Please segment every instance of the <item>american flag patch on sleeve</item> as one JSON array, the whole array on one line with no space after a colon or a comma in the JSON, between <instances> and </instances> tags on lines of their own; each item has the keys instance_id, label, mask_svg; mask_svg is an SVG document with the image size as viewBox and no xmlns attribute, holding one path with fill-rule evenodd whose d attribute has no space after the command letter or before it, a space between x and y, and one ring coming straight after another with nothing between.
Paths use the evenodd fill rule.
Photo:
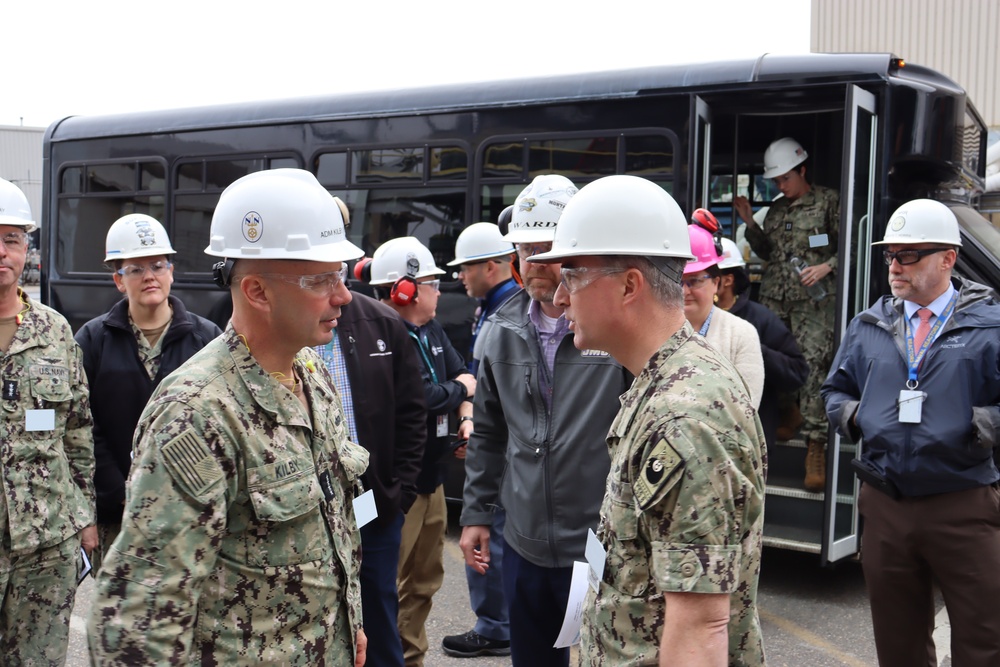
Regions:
<instances>
[{"instance_id":1,"label":"american flag patch on sleeve","mask_svg":"<svg viewBox=\"0 0 1000 667\"><path fill-rule=\"evenodd\" d=\"M195 433L188 431L166 444L161 450L164 463L177 485L188 494L200 500L206 500L203 496L218 482L223 478L223 471L206 445Z\"/></svg>"}]
</instances>

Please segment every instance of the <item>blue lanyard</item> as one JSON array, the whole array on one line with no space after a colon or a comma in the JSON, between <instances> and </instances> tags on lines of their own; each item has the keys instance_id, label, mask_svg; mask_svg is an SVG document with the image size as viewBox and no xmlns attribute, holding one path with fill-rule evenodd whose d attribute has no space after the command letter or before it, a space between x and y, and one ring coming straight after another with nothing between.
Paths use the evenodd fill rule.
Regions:
<instances>
[{"instance_id":1,"label":"blue lanyard","mask_svg":"<svg viewBox=\"0 0 1000 667\"><path fill-rule=\"evenodd\" d=\"M715 306L713 306L698 333L702 336L706 336L709 329L713 313L714 313Z\"/></svg>"},{"instance_id":2,"label":"blue lanyard","mask_svg":"<svg viewBox=\"0 0 1000 667\"><path fill-rule=\"evenodd\" d=\"M438 384L438 379L435 369L426 349L425 345L421 338L415 332L408 330L409 336L415 340L424 363L430 374L432 381L436 384Z\"/></svg>"},{"instance_id":3,"label":"blue lanyard","mask_svg":"<svg viewBox=\"0 0 1000 667\"><path fill-rule=\"evenodd\" d=\"M959 292L956 290L945 309L930 330L919 349L915 350L913 335L913 330L908 317L906 329L906 344L908 360L908 379L906 385L908 389L916 389L917 385L918 370L927 351L939 332L954 310Z\"/></svg>"}]
</instances>

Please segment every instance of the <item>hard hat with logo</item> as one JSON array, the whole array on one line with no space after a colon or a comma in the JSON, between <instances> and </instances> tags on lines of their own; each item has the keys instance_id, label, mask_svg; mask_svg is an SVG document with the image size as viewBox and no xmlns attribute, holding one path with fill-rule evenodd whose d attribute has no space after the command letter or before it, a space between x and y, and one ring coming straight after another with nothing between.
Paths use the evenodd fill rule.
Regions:
<instances>
[{"instance_id":1,"label":"hard hat with logo","mask_svg":"<svg viewBox=\"0 0 1000 667\"><path fill-rule=\"evenodd\" d=\"M371 262L371 279L370 284L376 286L391 285L404 278L416 279L445 274L443 270L436 266L433 256L428 248L415 237L399 237L383 243L374 253Z\"/></svg>"},{"instance_id":2,"label":"hard hat with logo","mask_svg":"<svg viewBox=\"0 0 1000 667\"><path fill-rule=\"evenodd\" d=\"M23 227L25 232L29 233L37 229L36 223L33 219L27 199L22 190L9 181L0 178L0 225Z\"/></svg>"},{"instance_id":3,"label":"hard hat with logo","mask_svg":"<svg viewBox=\"0 0 1000 667\"><path fill-rule=\"evenodd\" d=\"M504 239L512 243L542 243L552 241L558 221L569 201L579 191L566 176L554 174L544 174L538 176L520 193L515 201L513 213Z\"/></svg>"},{"instance_id":4,"label":"hard hat with logo","mask_svg":"<svg viewBox=\"0 0 1000 667\"><path fill-rule=\"evenodd\" d=\"M718 265L721 270L736 268L741 268L745 267L745 262L737 244L729 238L722 238L721 242L723 251L722 257Z\"/></svg>"},{"instance_id":5,"label":"hard hat with logo","mask_svg":"<svg viewBox=\"0 0 1000 667\"><path fill-rule=\"evenodd\" d=\"M671 257L693 260L687 228L687 219L673 198L659 186L648 180L630 175L615 175L601 178L585 186L569 203L556 228L551 251L533 256L527 261L547 263L556 262L569 257L593 255L620 255L643 256L648 258Z\"/></svg>"},{"instance_id":6,"label":"hard hat with logo","mask_svg":"<svg viewBox=\"0 0 1000 667\"><path fill-rule=\"evenodd\" d=\"M451 266L456 266L467 263L479 262L484 260L512 255L516 251L510 241L505 241L497 225L489 222L480 222L468 226L458 237L455 247L455 259L446 265Z\"/></svg>"},{"instance_id":7,"label":"hard hat with logo","mask_svg":"<svg viewBox=\"0 0 1000 667\"><path fill-rule=\"evenodd\" d=\"M876 241L872 245L937 243L957 246L962 246L957 218L954 213L943 203L928 199L916 199L903 204L891 215L882 241Z\"/></svg>"},{"instance_id":8,"label":"hard hat with logo","mask_svg":"<svg viewBox=\"0 0 1000 667\"><path fill-rule=\"evenodd\" d=\"M696 259L688 262L684 269L684 273L691 273L703 270L711 266L718 265L721 259L720 254L721 246L716 246L716 240L712 233L697 224L690 224L688 229L691 251Z\"/></svg>"},{"instance_id":9,"label":"hard hat with logo","mask_svg":"<svg viewBox=\"0 0 1000 667\"><path fill-rule=\"evenodd\" d=\"M165 230L156 219L148 215L135 213L124 216L115 221L109 229L106 238L106 253L105 262L141 257L146 257L175 254Z\"/></svg>"},{"instance_id":10,"label":"hard hat with logo","mask_svg":"<svg viewBox=\"0 0 1000 667\"><path fill-rule=\"evenodd\" d=\"M235 181L224 190L212 218L209 245L205 251L208 255L233 259L247 258L301 260L328 262L341 262L362 257L364 252L347 239L342 211L336 200L318 181L312 173L299 169L276 169L251 173Z\"/></svg>"},{"instance_id":11,"label":"hard hat with logo","mask_svg":"<svg viewBox=\"0 0 1000 667\"><path fill-rule=\"evenodd\" d=\"M808 158L808 154L802 146L795 140L788 137L784 137L773 142L769 145L764 154L764 168L763 177L772 178L785 174L804 162Z\"/></svg>"}]
</instances>

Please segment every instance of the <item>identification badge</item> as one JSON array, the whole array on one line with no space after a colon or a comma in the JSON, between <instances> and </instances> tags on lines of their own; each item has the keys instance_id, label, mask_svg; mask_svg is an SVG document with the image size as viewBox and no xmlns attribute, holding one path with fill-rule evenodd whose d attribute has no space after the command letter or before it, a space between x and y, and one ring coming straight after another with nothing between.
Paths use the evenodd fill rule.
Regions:
<instances>
[{"instance_id":1,"label":"identification badge","mask_svg":"<svg viewBox=\"0 0 1000 667\"><path fill-rule=\"evenodd\" d=\"M792 223L790 222L786 222L785 227L785 231L791 231L792 227Z\"/></svg>"},{"instance_id":2,"label":"identification badge","mask_svg":"<svg viewBox=\"0 0 1000 667\"><path fill-rule=\"evenodd\" d=\"M55 430L55 409L33 409L25 411L26 420L25 427L25 431L50 431Z\"/></svg>"},{"instance_id":3,"label":"identification badge","mask_svg":"<svg viewBox=\"0 0 1000 667\"><path fill-rule=\"evenodd\" d=\"M446 437L448 434L448 415L438 415L436 419L436 437Z\"/></svg>"},{"instance_id":4,"label":"identification badge","mask_svg":"<svg viewBox=\"0 0 1000 667\"><path fill-rule=\"evenodd\" d=\"M899 410L898 419L900 423L920 423L922 415L922 404L926 397L925 392L915 390L905 389L900 391L899 397L897 402Z\"/></svg>"},{"instance_id":5,"label":"identification badge","mask_svg":"<svg viewBox=\"0 0 1000 667\"><path fill-rule=\"evenodd\" d=\"M588 565L589 563L588 581L591 587L595 592L599 592L599 582L603 579L603 575L607 554L603 546L592 529L588 529L588 534L585 549L585 555Z\"/></svg>"},{"instance_id":6,"label":"identification badge","mask_svg":"<svg viewBox=\"0 0 1000 667\"><path fill-rule=\"evenodd\" d=\"M828 234L824 233L810 236L808 240L810 248L824 247L829 245L829 238Z\"/></svg>"},{"instance_id":7,"label":"identification badge","mask_svg":"<svg viewBox=\"0 0 1000 667\"><path fill-rule=\"evenodd\" d=\"M357 526L359 529L373 520L378 516L373 491L370 489L354 499L352 502Z\"/></svg>"}]
</instances>

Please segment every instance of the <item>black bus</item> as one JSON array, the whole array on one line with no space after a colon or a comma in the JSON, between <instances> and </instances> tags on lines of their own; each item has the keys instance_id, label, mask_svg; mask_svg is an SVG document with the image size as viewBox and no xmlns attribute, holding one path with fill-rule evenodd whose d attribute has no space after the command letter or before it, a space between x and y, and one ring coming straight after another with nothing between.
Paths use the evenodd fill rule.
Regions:
<instances>
[{"instance_id":1,"label":"black bus","mask_svg":"<svg viewBox=\"0 0 1000 667\"><path fill-rule=\"evenodd\" d=\"M119 296L102 264L104 235L113 221L126 213L143 212L163 221L176 249L174 290L195 313L208 314L222 295L211 283L211 259L204 254L212 212L224 187L249 172L280 167L307 168L351 209L350 239L370 253L385 240L402 235L417 235L442 263L451 259L456 236L468 223L493 220L537 173L563 173L580 186L607 174L636 174L660 184L689 213L698 206L710 207L733 235L733 196L748 195L755 208L767 206L777 191L762 176L762 152L775 137L792 136L808 149L811 181L840 190L841 220L837 330L842 332L850 318L887 290L887 270L868 244L882 235L888 214L906 200L925 196L946 202L956 210L964 231L958 273L1000 287L1000 233L976 212L984 186L987 128L960 86L940 74L888 54L808 54L507 81L338 95L98 117L69 117L50 125L44 138L43 245L43 300L63 312L74 327L107 310ZM830 441L826 494L811 494L800 489L804 443L792 440L771 453L765 532L766 544L817 553L826 564L858 552L857 484L847 464L857 445L833 436ZM445 281L439 314L460 342L474 308L457 283Z\"/></svg>"}]
</instances>

